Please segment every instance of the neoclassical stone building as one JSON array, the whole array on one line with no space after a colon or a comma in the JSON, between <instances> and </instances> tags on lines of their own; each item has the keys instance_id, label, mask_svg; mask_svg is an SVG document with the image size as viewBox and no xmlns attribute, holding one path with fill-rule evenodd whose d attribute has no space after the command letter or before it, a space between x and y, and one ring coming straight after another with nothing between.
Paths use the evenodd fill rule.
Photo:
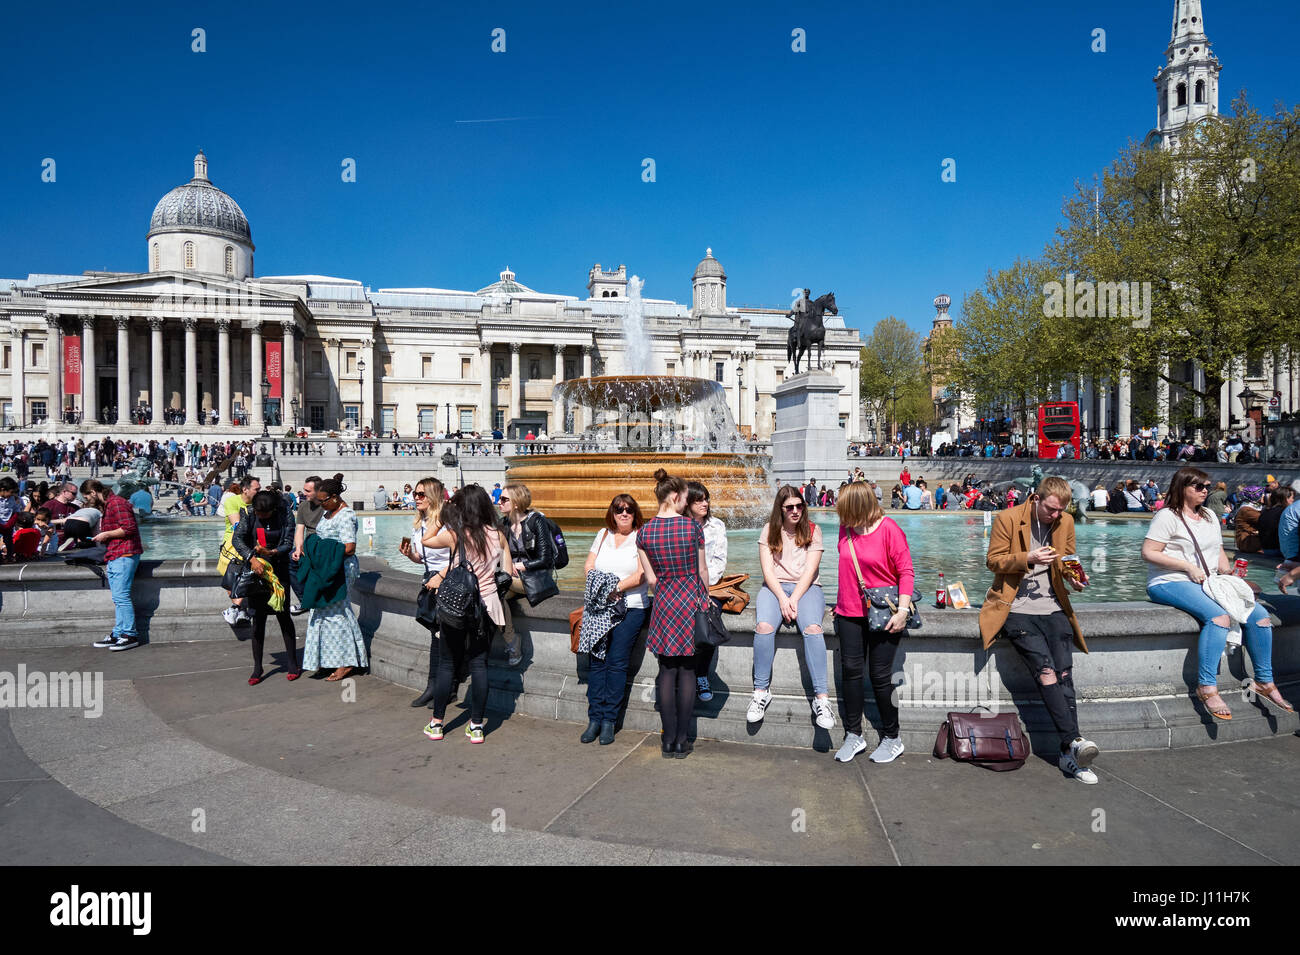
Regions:
<instances>
[{"instance_id":1,"label":"neoclassical stone building","mask_svg":"<svg viewBox=\"0 0 1300 955\"><path fill-rule=\"evenodd\" d=\"M184 431L210 426L214 414L223 429L263 429L263 383L270 393L265 412L275 428L293 418L315 432L364 425L405 437L447 430L562 433L583 422L562 422L551 389L562 379L627 370L624 325L630 310L627 268L588 270L586 298L534 291L505 269L497 281L475 291L434 288L371 289L357 280L316 275L255 277L251 228L238 204L210 181L205 154L194 157L194 178L165 194L154 210L146 240L148 272L32 276L0 281L0 402L6 424L33 425L51 417L82 414L85 429ZM786 376L787 307L728 306L726 272L709 249L691 277L691 304L642 299L644 333L636 342L649 372L713 378L723 384L737 425L752 437L769 438L774 428L774 389ZM858 437L860 335L828 315L824 367L843 382L838 416L848 438Z\"/></svg>"}]
</instances>

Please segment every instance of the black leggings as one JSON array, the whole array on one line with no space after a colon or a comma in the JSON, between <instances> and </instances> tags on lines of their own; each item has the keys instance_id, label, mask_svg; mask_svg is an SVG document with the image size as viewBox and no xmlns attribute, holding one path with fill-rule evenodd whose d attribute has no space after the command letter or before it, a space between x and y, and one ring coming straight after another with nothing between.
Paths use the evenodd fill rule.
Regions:
<instances>
[{"instance_id":1,"label":"black leggings","mask_svg":"<svg viewBox=\"0 0 1300 955\"><path fill-rule=\"evenodd\" d=\"M896 739L899 735L899 713L894 697L893 667L902 634L868 629L866 617L836 616L835 629L841 645L841 692L843 699L845 727L847 732L861 736L864 701L864 662L868 668L874 696L882 722L882 737Z\"/></svg>"},{"instance_id":2,"label":"black leggings","mask_svg":"<svg viewBox=\"0 0 1300 955\"><path fill-rule=\"evenodd\" d=\"M484 722L488 692L487 661L494 625L489 621L485 621L486 633L482 638L476 635L473 644L467 648L467 632L443 626L441 630L437 675L434 698L434 718L438 721L443 721L456 673L461 672L467 667L471 678L470 717L471 723L480 724Z\"/></svg>"},{"instance_id":3,"label":"black leggings","mask_svg":"<svg viewBox=\"0 0 1300 955\"><path fill-rule=\"evenodd\" d=\"M659 669L656 685L663 732L662 741L667 744L687 743L696 695L694 656L672 656L658 655Z\"/></svg>"},{"instance_id":4,"label":"black leggings","mask_svg":"<svg viewBox=\"0 0 1300 955\"><path fill-rule=\"evenodd\" d=\"M270 612L269 605L266 601L259 601L253 607L253 631L251 639L253 657L255 668L253 676L261 676L267 616ZM287 657L288 672L293 673L301 671L297 653L295 628L286 597L286 606L280 611L275 613L284 643Z\"/></svg>"},{"instance_id":5,"label":"black leggings","mask_svg":"<svg viewBox=\"0 0 1300 955\"><path fill-rule=\"evenodd\" d=\"M1079 737L1076 696L1072 680L1072 662L1073 630L1064 613L1059 611L1048 615L1008 614L1004 631L1034 677L1046 708L1060 737L1061 752L1067 751L1072 741Z\"/></svg>"}]
</instances>

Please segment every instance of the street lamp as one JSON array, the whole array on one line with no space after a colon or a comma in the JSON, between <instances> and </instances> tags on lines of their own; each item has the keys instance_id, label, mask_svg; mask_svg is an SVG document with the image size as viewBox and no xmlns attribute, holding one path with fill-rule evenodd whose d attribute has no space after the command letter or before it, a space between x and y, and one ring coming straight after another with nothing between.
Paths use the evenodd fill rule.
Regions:
<instances>
[{"instance_id":1,"label":"street lamp","mask_svg":"<svg viewBox=\"0 0 1300 955\"><path fill-rule=\"evenodd\" d=\"M451 434L450 417L451 406L449 402L445 406L447 410L447 419L446 433L449 438Z\"/></svg>"},{"instance_id":2,"label":"street lamp","mask_svg":"<svg viewBox=\"0 0 1300 955\"><path fill-rule=\"evenodd\" d=\"M271 385L265 374L260 385L261 390L262 404L263 430L262 437L269 437L267 414Z\"/></svg>"},{"instance_id":3,"label":"street lamp","mask_svg":"<svg viewBox=\"0 0 1300 955\"><path fill-rule=\"evenodd\" d=\"M361 405L358 415L358 429L361 429L361 416L364 412L364 380L365 362L364 358L359 358L357 365L359 376L359 401Z\"/></svg>"},{"instance_id":4,"label":"street lamp","mask_svg":"<svg viewBox=\"0 0 1300 955\"><path fill-rule=\"evenodd\" d=\"M295 396L291 399L290 403L292 418L291 424L296 431L298 426L299 406L299 399Z\"/></svg>"},{"instance_id":5,"label":"street lamp","mask_svg":"<svg viewBox=\"0 0 1300 955\"><path fill-rule=\"evenodd\" d=\"M741 423L744 419L743 401L744 393L744 386L743 382L744 374L744 368L742 364L738 364L736 369L737 381L737 410L738 416L741 420L737 422L738 427L744 427Z\"/></svg>"},{"instance_id":6,"label":"street lamp","mask_svg":"<svg viewBox=\"0 0 1300 955\"><path fill-rule=\"evenodd\" d=\"M1250 420L1250 411L1256 407L1260 407L1260 430L1257 436L1257 445L1266 453L1267 449L1266 434L1266 414L1262 407L1269 396L1254 390L1247 385L1237 396L1245 411L1247 420ZM1264 454L1259 456L1263 460Z\"/></svg>"}]
</instances>

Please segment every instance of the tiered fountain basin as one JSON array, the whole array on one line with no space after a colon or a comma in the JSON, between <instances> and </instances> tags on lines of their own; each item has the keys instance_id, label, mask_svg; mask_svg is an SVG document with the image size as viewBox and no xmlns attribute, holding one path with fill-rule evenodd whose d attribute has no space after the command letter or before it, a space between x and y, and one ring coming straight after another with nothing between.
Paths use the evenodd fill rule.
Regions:
<instances>
[{"instance_id":1,"label":"tiered fountain basin","mask_svg":"<svg viewBox=\"0 0 1300 955\"><path fill-rule=\"evenodd\" d=\"M705 379L676 376L635 375L590 377L563 382L555 388L555 397L563 402L566 419L572 410L581 410L585 427L574 450L507 456L508 480L527 484L535 507L568 529L601 527L611 499L620 492L632 495L647 518L657 510L653 473L660 467L672 475L701 482L709 489L713 509L723 520L743 525L763 520L770 502L766 472L769 456L750 452L736 431L720 384Z\"/></svg>"}]
</instances>

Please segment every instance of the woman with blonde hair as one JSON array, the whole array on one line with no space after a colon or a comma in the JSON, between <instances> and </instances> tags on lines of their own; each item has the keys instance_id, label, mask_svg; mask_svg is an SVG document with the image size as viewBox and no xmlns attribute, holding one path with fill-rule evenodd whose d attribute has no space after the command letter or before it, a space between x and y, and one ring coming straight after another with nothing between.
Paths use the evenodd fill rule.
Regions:
<instances>
[{"instance_id":1,"label":"woman with blonde hair","mask_svg":"<svg viewBox=\"0 0 1300 955\"><path fill-rule=\"evenodd\" d=\"M531 492L525 484L518 482L508 482L503 488L498 504L501 516L504 520L514 578L510 590L511 596L525 596L532 607L559 592L551 571L555 558L553 541L540 513L531 509ZM513 643L507 642L507 662L510 667L518 666L522 659L518 639Z\"/></svg>"},{"instance_id":2,"label":"woman with blonde hair","mask_svg":"<svg viewBox=\"0 0 1300 955\"><path fill-rule=\"evenodd\" d=\"M821 622L827 609L818 574L824 546L820 527L809 520L806 505L797 488L784 484L777 493L769 519L759 535L759 554L763 583L757 598L753 659L754 692L745 717L749 723L761 723L773 697L769 689L775 653L776 630L784 623L796 623L803 636L806 661L814 692L812 713L818 726L829 730L835 724L828 696L826 645Z\"/></svg>"},{"instance_id":3,"label":"woman with blonde hair","mask_svg":"<svg viewBox=\"0 0 1300 955\"><path fill-rule=\"evenodd\" d=\"M860 483L846 487L837 504L840 525L838 537L838 596L834 610L841 649L841 689L846 736L834 759L846 763L868 747L862 734L862 717L864 705L864 665L869 672L875 699L882 721L880 742L869 758L874 762L890 762L903 752L897 706L894 700L893 665L907 621L914 587L914 572L906 537L899 525L884 514L874 495ZM882 629L872 629L862 594L862 588L898 587L897 609Z\"/></svg>"},{"instance_id":4,"label":"woman with blonde hair","mask_svg":"<svg viewBox=\"0 0 1300 955\"><path fill-rule=\"evenodd\" d=\"M442 529L442 513L445 497L444 485L434 477L427 477L419 481L412 495L416 509L412 536L399 542L399 551L412 562L420 564L423 570L423 587L435 596L450 563L450 549L446 547L433 547L425 542L436 537ZM410 703L413 708L430 704L433 700L438 666L440 642L436 620L428 621L421 619L421 623L430 631L430 645L427 684L424 692Z\"/></svg>"}]
</instances>

